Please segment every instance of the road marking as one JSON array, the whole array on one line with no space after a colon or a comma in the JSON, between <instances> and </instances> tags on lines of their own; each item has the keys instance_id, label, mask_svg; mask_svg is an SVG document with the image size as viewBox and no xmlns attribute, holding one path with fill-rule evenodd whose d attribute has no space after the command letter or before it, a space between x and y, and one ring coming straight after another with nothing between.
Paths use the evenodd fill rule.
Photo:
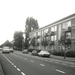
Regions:
<instances>
[{"instance_id":1,"label":"road marking","mask_svg":"<svg viewBox=\"0 0 75 75\"><path fill-rule=\"evenodd\" d=\"M65 72L57 69L55 70L61 73L65 73Z\"/></svg>"},{"instance_id":2,"label":"road marking","mask_svg":"<svg viewBox=\"0 0 75 75\"><path fill-rule=\"evenodd\" d=\"M14 65L13 62L12 65Z\"/></svg>"},{"instance_id":3,"label":"road marking","mask_svg":"<svg viewBox=\"0 0 75 75\"><path fill-rule=\"evenodd\" d=\"M75 67L74 65L71 65L71 67Z\"/></svg>"},{"instance_id":4,"label":"road marking","mask_svg":"<svg viewBox=\"0 0 75 75\"><path fill-rule=\"evenodd\" d=\"M27 60L26 57L25 60Z\"/></svg>"},{"instance_id":5,"label":"road marking","mask_svg":"<svg viewBox=\"0 0 75 75\"><path fill-rule=\"evenodd\" d=\"M17 68L18 71L21 71L19 70L21 69Z\"/></svg>"},{"instance_id":6,"label":"road marking","mask_svg":"<svg viewBox=\"0 0 75 75\"><path fill-rule=\"evenodd\" d=\"M26 75L22 72L21 73L22 75Z\"/></svg>"},{"instance_id":7,"label":"road marking","mask_svg":"<svg viewBox=\"0 0 75 75\"><path fill-rule=\"evenodd\" d=\"M54 62L58 64L60 63L58 62Z\"/></svg>"},{"instance_id":8,"label":"road marking","mask_svg":"<svg viewBox=\"0 0 75 75\"><path fill-rule=\"evenodd\" d=\"M14 67L16 68L15 64Z\"/></svg>"},{"instance_id":9,"label":"road marking","mask_svg":"<svg viewBox=\"0 0 75 75\"><path fill-rule=\"evenodd\" d=\"M31 60L31 62L35 62L33 61Z\"/></svg>"},{"instance_id":10,"label":"road marking","mask_svg":"<svg viewBox=\"0 0 75 75\"><path fill-rule=\"evenodd\" d=\"M46 66L44 64L40 64L42 66Z\"/></svg>"},{"instance_id":11,"label":"road marking","mask_svg":"<svg viewBox=\"0 0 75 75\"><path fill-rule=\"evenodd\" d=\"M62 65L66 65L68 64L62 63Z\"/></svg>"}]
</instances>

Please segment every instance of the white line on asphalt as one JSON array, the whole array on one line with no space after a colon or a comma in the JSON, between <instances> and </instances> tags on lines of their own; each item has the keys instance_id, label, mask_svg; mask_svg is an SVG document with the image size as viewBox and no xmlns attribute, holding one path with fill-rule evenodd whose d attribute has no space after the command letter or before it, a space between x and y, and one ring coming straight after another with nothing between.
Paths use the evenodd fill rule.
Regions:
<instances>
[{"instance_id":1,"label":"white line on asphalt","mask_svg":"<svg viewBox=\"0 0 75 75\"><path fill-rule=\"evenodd\" d=\"M14 65L13 62L12 65Z\"/></svg>"},{"instance_id":2,"label":"white line on asphalt","mask_svg":"<svg viewBox=\"0 0 75 75\"><path fill-rule=\"evenodd\" d=\"M68 64L62 63L62 65L66 65Z\"/></svg>"},{"instance_id":3,"label":"white line on asphalt","mask_svg":"<svg viewBox=\"0 0 75 75\"><path fill-rule=\"evenodd\" d=\"M60 63L58 62L54 62L58 64Z\"/></svg>"},{"instance_id":4,"label":"white line on asphalt","mask_svg":"<svg viewBox=\"0 0 75 75\"><path fill-rule=\"evenodd\" d=\"M74 65L71 65L71 67L75 67Z\"/></svg>"},{"instance_id":5,"label":"white line on asphalt","mask_svg":"<svg viewBox=\"0 0 75 75\"><path fill-rule=\"evenodd\" d=\"M19 70L21 69L17 68L18 71L21 71Z\"/></svg>"},{"instance_id":6,"label":"white line on asphalt","mask_svg":"<svg viewBox=\"0 0 75 75\"><path fill-rule=\"evenodd\" d=\"M31 60L31 62L35 62L33 61Z\"/></svg>"},{"instance_id":7,"label":"white line on asphalt","mask_svg":"<svg viewBox=\"0 0 75 75\"><path fill-rule=\"evenodd\" d=\"M40 64L42 66L46 66L44 64Z\"/></svg>"},{"instance_id":8,"label":"white line on asphalt","mask_svg":"<svg viewBox=\"0 0 75 75\"><path fill-rule=\"evenodd\" d=\"M65 73L65 72L57 69L55 70L61 73Z\"/></svg>"},{"instance_id":9,"label":"white line on asphalt","mask_svg":"<svg viewBox=\"0 0 75 75\"><path fill-rule=\"evenodd\" d=\"M27 60L26 57L25 60Z\"/></svg>"},{"instance_id":10,"label":"white line on asphalt","mask_svg":"<svg viewBox=\"0 0 75 75\"><path fill-rule=\"evenodd\" d=\"M26 75L22 72L21 73L22 75Z\"/></svg>"},{"instance_id":11,"label":"white line on asphalt","mask_svg":"<svg viewBox=\"0 0 75 75\"><path fill-rule=\"evenodd\" d=\"M14 67L16 68L15 64Z\"/></svg>"}]
</instances>

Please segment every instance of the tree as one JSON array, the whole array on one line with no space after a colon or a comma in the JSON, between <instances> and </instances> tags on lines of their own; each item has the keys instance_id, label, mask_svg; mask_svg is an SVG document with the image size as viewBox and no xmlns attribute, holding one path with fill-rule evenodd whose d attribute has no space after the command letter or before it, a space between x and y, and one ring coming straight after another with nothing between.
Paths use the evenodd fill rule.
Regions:
<instances>
[{"instance_id":1,"label":"tree","mask_svg":"<svg viewBox=\"0 0 75 75\"><path fill-rule=\"evenodd\" d=\"M45 48L48 44L48 42L46 38L47 37L43 37L42 42L41 40L41 44L44 48L45 50Z\"/></svg>"},{"instance_id":2,"label":"tree","mask_svg":"<svg viewBox=\"0 0 75 75\"><path fill-rule=\"evenodd\" d=\"M22 49L22 43L24 38L23 37L23 33L20 31L16 31L14 34L14 46L19 49Z\"/></svg>"},{"instance_id":3,"label":"tree","mask_svg":"<svg viewBox=\"0 0 75 75\"><path fill-rule=\"evenodd\" d=\"M39 22L32 17L28 17L26 20L25 31L26 38L25 39L25 47L27 43L27 45L26 49L28 46L28 41L29 43L28 37L29 39L29 34L30 32L39 28L38 23Z\"/></svg>"}]
</instances>

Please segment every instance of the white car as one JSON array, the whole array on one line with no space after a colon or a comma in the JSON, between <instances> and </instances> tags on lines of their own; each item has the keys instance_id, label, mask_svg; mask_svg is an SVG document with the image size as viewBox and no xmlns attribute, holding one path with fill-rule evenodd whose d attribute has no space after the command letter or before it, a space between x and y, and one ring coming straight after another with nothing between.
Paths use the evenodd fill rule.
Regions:
<instances>
[{"instance_id":1,"label":"white car","mask_svg":"<svg viewBox=\"0 0 75 75\"><path fill-rule=\"evenodd\" d=\"M3 53L10 53L9 47L5 46L4 45L2 52Z\"/></svg>"},{"instance_id":2,"label":"white car","mask_svg":"<svg viewBox=\"0 0 75 75\"><path fill-rule=\"evenodd\" d=\"M38 55L39 56L45 57L49 57L50 55L51 54L47 51L43 50L39 52Z\"/></svg>"}]
</instances>

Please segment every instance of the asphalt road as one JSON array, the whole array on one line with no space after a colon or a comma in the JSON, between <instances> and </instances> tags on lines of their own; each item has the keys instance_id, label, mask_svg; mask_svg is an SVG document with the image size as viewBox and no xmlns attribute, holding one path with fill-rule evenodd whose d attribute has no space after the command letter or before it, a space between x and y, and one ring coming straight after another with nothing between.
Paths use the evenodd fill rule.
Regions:
<instances>
[{"instance_id":1,"label":"asphalt road","mask_svg":"<svg viewBox=\"0 0 75 75\"><path fill-rule=\"evenodd\" d=\"M0 51L0 58L3 68L4 74L7 75L75 75L75 63L64 61L59 60L50 58L39 57L30 55L31 54L22 54L21 52L15 51L14 53L6 54L2 54Z\"/></svg>"}]
</instances>

